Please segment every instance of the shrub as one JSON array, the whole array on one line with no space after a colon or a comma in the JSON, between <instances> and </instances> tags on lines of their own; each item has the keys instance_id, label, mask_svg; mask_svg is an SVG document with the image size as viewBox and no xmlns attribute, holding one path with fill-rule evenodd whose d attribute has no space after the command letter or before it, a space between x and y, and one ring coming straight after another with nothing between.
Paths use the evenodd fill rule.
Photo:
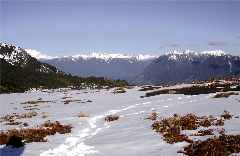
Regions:
<instances>
[{"instance_id":1,"label":"shrub","mask_svg":"<svg viewBox=\"0 0 240 156\"><path fill-rule=\"evenodd\" d=\"M233 115L229 114L231 113L229 112L225 110L224 109L224 113L220 116L223 118L228 120L231 119Z\"/></svg>"},{"instance_id":2,"label":"shrub","mask_svg":"<svg viewBox=\"0 0 240 156\"><path fill-rule=\"evenodd\" d=\"M59 121L53 122L47 121L39 127L35 128L16 129L8 130L7 132L3 133L0 134L0 144L7 144L14 135L13 141L10 142L12 142L15 140L19 140L20 137L22 141L23 139L25 143L36 142L45 142L48 140L45 138L49 135L53 135L57 133L63 134L71 132L72 126L68 125L63 125L58 122ZM9 145L12 144L14 143L9 143Z\"/></svg>"},{"instance_id":3,"label":"shrub","mask_svg":"<svg viewBox=\"0 0 240 156\"><path fill-rule=\"evenodd\" d=\"M105 121L107 122L111 122L119 119L119 116L117 115L109 115L105 117Z\"/></svg>"},{"instance_id":4,"label":"shrub","mask_svg":"<svg viewBox=\"0 0 240 156\"><path fill-rule=\"evenodd\" d=\"M153 130L158 133L162 134L164 140L169 143L172 144L174 143L183 141L192 142L186 135L181 134L182 129L183 130L195 130L200 127L208 127L212 125L224 125L224 120L222 119L218 120L218 119L211 116L209 116L199 117L191 113L181 116L175 114L172 116L161 120L157 120L153 122L152 127ZM213 130L202 130L204 131L199 131L198 135L208 135L212 134ZM225 111L224 110L224 114L221 116L225 119L230 119L230 117L232 117L229 112Z\"/></svg>"},{"instance_id":5,"label":"shrub","mask_svg":"<svg viewBox=\"0 0 240 156\"><path fill-rule=\"evenodd\" d=\"M117 87L119 88L114 89L113 93L115 94L120 93L125 93L126 92L125 88L121 87Z\"/></svg>"},{"instance_id":6,"label":"shrub","mask_svg":"<svg viewBox=\"0 0 240 156\"><path fill-rule=\"evenodd\" d=\"M178 152L183 153L189 156L228 156L232 154L233 153L239 153L240 151L240 135L221 135L218 137L210 138L204 141L197 141L193 142L189 145L184 148L184 151L180 151Z\"/></svg>"},{"instance_id":7,"label":"shrub","mask_svg":"<svg viewBox=\"0 0 240 156\"><path fill-rule=\"evenodd\" d=\"M152 120L156 120L158 116L159 115L155 112L151 112L147 118L146 119Z\"/></svg>"},{"instance_id":8,"label":"shrub","mask_svg":"<svg viewBox=\"0 0 240 156\"><path fill-rule=\"evenodd\" d=\"M177 88L169 89L164 89L156 90L149 92L145 93L145 97L156 96L156 95L167 94L176 94L193 95L206 94L220 92L236 91L240 91L240 87L238 88L233 88L230 86L235 86L227 83L225 84L215 83L211 83L213 84L203 85L195 85L188 87ZM224 96L237 95L237 93L231 92L229 93L220 95L220 96ZM219 96L218 94L217 97Z\"/></svg>"}]
</instances>

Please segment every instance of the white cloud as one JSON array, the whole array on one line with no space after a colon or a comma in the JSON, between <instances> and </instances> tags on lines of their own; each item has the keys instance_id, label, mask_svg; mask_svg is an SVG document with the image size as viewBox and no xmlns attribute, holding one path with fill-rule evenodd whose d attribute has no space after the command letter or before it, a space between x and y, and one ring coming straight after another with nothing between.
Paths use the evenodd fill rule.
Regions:
<instances>
[{"instance_id":1,"label":"white cloud","mask_svg":"<svg viewBox=\"0 0 240 156\"><path fill-rule=\"evenodd\" d=\"M33 58L34 57L37 59L49 59L54 58L45 54L43 54L40 52L36 50L32 49L25 49L29 55L30 54Z\"/></svg>"}]
</instances>

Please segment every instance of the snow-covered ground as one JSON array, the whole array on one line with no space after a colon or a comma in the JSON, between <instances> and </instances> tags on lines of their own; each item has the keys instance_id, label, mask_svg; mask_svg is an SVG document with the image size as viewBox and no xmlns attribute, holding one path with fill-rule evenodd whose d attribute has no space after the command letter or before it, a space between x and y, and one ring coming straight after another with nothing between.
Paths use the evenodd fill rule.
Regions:
<instances>
[{"instance_id":1,"label":"snow-covered ground","mask_svg":"<svg viewBox=\"0 0 240 156\"><path fill-rule=\"evenodd\" d=\"M20 155L27 156L33 156L37 155L44 156L83 156L87 155L100 156L162 156L166 155L170 156L181 155L176 152L188 143L184 143L169 144L164 142L160 135L151 130L151 121L145 119L151 111L155 111L162 117L167 117L176 113L180 114L193 113L200 116L207 115L220 116L225 109L230 112L235 116L240 115L240 95L231 96L228 98L212 98L213 94L199 95L195 96L179 95L161 95L145 98L139 98L146 93L138 90L138 86L132 89L127 89L127 92L122 94L113 94L111 90L66 90L64 91L56 90L44 92L40 91L33 91L24 93L4 94L0 94L0 117L14 112L18 113L29 112L24 110L22 102L40 99L46 101L52 101L47 103L39 103L38 110L33 110L39 113L37 116L29 119L23 119L31 126L36 126L47 120L55 121L59 121L64 124L70 124L74 127L72 133L63 135L58 134L48 137L48 142L38 143L32 143L26 144L24 148L16 149L11 149L0 146L1 156L9 155L14 156ZM225 127L226 133L240 134L240 118L234 118L225 122ZM119 120L108 123L104 122L104 117L110 114L115 114L120 115ZM66 96L73 100L83 100L64 104L62 97ZM81 118L78 117L79 112L85 112L89 114L89 117ZM15 126L7 126L0 122L1 130L13 128ZM47 119L41 117L47 114Z\"/></svg>"}]
</instances>

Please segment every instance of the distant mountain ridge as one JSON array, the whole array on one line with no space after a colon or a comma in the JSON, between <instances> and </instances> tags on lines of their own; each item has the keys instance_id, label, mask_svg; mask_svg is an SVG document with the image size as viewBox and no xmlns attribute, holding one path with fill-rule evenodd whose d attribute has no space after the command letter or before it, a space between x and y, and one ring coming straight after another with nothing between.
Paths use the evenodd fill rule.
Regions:
<instances>
[{"instance_id":1,"label":"distant mountain ridge","mask_svg":"<svg viewBox=\"0 0 240 156\"><path fill-rule=\"evenodd\" d=\"M78 55L65 57L46 59L39 59L45 62L55 66L64 71L75 75L79 75L84 77L89 76L101 76L116 79L124 79L133 84L159 84L166 83L189 82L196 80L205 80L216 77L222 77L232 75L239 75L239 57L226 54L223 50L217 50L198 52L187 50L185 51L175 51L165 54L157 56L149 55L136 55L136 56L120 54L103 54L95 53L87 55Z\"/></svg>"},{"instance_id":2,"label":"distant mountain ridge","mask_svg":"<svg viewBox=\"0 0 240 156\"><path fill-rule=\"evenodd\" d=\"M94 53L87 55L83 54L63 57L46 57L39 60L51 64L68 73L85 77L90 76L100 76L115 79L125 79L131 84L137 84L141 85L146 84L169 84L187 82L191 82L197 80L207 80L212 78L216 78L235 75L239 75L240 71L240 57L227 54L221 50L215 50L198 52L189 50L181 51L175 51L177 50L161 55L139 55L115 54Z\"/></svg>"},{"instance_id":3,"label":"distant mountain ridge","mask_svg":"<svg viewBox=\"0 0 240 156\"><path fill-rule=\"evenodd\" d=\"M41 87L46 88L55 88L66 87L71 86L75 88L84 88L88 87L95 88L93 87L99 88L107 86L109 87L126 85L125 81L118 80L114 81L100 77L102 78L93 77L83 78L75 76L70 75L63 72L54 66L46 63L41 62L35 58L29 55L25 49L18 47L14 45L0 42L0 93L13 92L22 92L31 88L37 88Z\"/></svg>"},{"instance_id":4,"label":"distant mountain ridge","mask_svg":"<svg viewBox=\"0 0 240 156\"><path fill-rule=\"evenodd\" d=\"M186 82L190 82L198 80L207 80L213 78L218 78L223 77L240 75L240 56L234 56L227 54L220 50L217 51L205 51L200 53L192 52L193 51L177 52L177 51L167 54L161 56L156 59L143 70L143 72L133 79L131 83L140 84L169 84Z\"/></svg>"},{"instance_id":5,"label":"distant mountain ridge","mask_svg":"<svg viewBox=\"0 0 240 156\"><path fill-rule=\"evenodd\" d=\"M79 55L63 57L58 58L46 59L39 59L42 61L50 64L55 66L64 71L72 74L75 75L86 77L91 76L96 76L105 77L113 79L123 79L128 80L132 78L141 73L144 68L153 60L158 57L157 56L149 55L135 55L113 54L109 54L91 53L93 54L85 55Z\"/></svg>"}]
</instances>

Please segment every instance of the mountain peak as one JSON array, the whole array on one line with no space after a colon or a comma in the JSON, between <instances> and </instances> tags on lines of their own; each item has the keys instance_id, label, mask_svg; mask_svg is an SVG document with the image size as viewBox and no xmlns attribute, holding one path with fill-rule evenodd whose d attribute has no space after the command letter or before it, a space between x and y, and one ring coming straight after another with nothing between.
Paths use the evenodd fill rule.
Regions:
<instances>
[{"instance_id":1,"label":"mountain peak","mask_svg":"<svg viewBox=\"0 0 240 156\"><path fill-rule=\"evenodd\" d=\"M142 61L149 60L157 58L162 55L140 54L112 53L96 53L96 52L85 54L80 54L64 56L56 57L58 56L53 57L42 53L41 52L34 49L25 49L25 51L33 57L37 58L38 59L45 59L43 60L55 59L68 58L72 60L73 61L75 61L79 59L87 60L92 59L98 59L103 60L107 62L110 60L115 59L124 59ZM176 50L168 52L169 53L163 54L164 55L170 56L170 59L176 59L179 57L183 57L183 55L187 57L194 56L223 56L227 54L222 50L213 50L198 52L192 50L186 49L188 50L180 51Z\"/></svg>"},{"instance_id":2,"label":"mountain peak","mask_svg":"<svg viewBox=\"0 0 240 156\"><path fill-rule=\"evenodd\" d=\"M228 55L222 50L214 50L198 52L190 50L180 51L174 50L174 51L164 54L169 57L169 60L175 60L184 59L193 60L191 59L198 57L196 58L205 57L218 57Z\"/></svg>"},{"instance_id":3,"label":"mountain peak","mask_svg":"<svg viewBox=\"0 0 240 156\"><path fill-rule=\"evenodd\" d=\"M63 58L72 58L73 60L80 59L88 60L91 59L100 59L106 61L108 61L112 59L135 59L139 61L141 61L157 58L158 56L146 54L131 55L127 54L117 53L91 53L89 54L81 54L70 56L66 56Z\"/></svg>"},{"instance_id":4,"label":"mountain peak","mask_svg":"<svg viewBox=\"0 0 240 156\"><path fill-rule=\"evenodd\" d=\"M227 54L222 50L213 50L211 51L205 51L201 52L201 54L205 54L213 56L223 56Z\"/></svg>"},{"instance_id":5,"label":"mountain peak","mask_svg":"<svg viewBox=\"0 0 240 156\"><path fill-rule=\"evenodd\" d=\"M222 56L227 54L222 50L209 50L198 52L191 50L188 49L184 51L179 51L175 50L165 54L170 55L205 55L218 56Z\"/></svg>"}]
</instances>

